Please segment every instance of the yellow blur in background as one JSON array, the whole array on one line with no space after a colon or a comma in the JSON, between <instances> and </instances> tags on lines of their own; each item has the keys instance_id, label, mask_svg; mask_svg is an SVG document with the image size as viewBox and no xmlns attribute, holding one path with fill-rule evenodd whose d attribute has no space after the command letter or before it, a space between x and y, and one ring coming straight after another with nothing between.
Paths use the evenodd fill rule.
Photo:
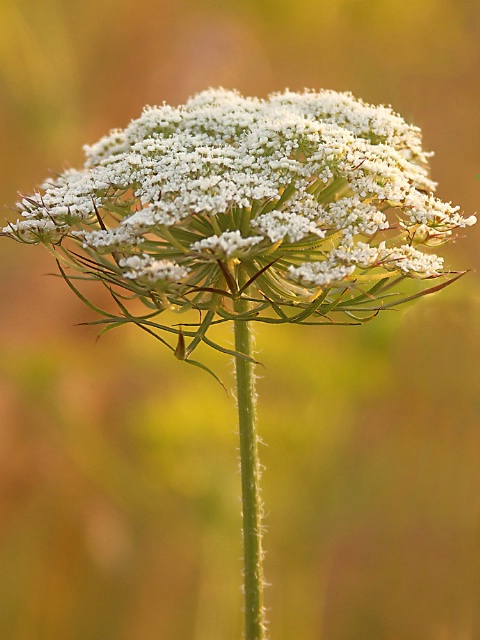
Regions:
<instances>
[{"instance_id":1,"label":"yellow blur in background","mask_svg":"<svg viewBox=\"0 0 480 640\"><path fill-rule=\"evenodd\" d=\"M94 319L59 279L45 275L56 269L45 250L1 241L0 282L0 640L238 640L241 636L241 536L235 405L219 386L202 372L177 361L150 337L122 328L96 342L96 330L74 325ZM480 295L478 276L471 272L450 288L399 311L384 313L365 327L260 327L255 340L264 369L259 370L259 423L267 519L266 594L272 640L478 640L480 633ZM28 193L52 171L82 164L82 146L139 115L144 104L178 103L207 86L223 86L261 97L284 87L347 90L369 102L389 104L424 131L424 146L437 152L431 163L440 198L460 204L468 215L476 212L480 191L480 4L474 0L242 0L0 0L0 202L14 206L17 190ZM478 269L478 230L473 226L466 237L443 250L451 269ZM232 363L205 351L203 358L232 387ZM232 340L226 328L221 339Z\"/></svg>"}]
</instances>

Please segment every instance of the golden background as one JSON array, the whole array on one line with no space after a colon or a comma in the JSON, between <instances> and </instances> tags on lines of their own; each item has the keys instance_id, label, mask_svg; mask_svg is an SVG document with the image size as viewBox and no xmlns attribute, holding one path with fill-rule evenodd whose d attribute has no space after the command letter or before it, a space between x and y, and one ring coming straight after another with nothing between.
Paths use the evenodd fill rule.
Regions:
<instances>
[{"instance_id":1,"label":"golden background","mask_svg":"<svg viewBox=\"0 0 480 640\"><path fill-rule=\"evenodd\" d=\"M178 362L149 337L122 328L95 342L96 330L75 325L93 317L60 280L46 275L55 268L45 251L4 240L0 242L0 639L4 640L232 640L241 638L241 551L235 406L218 385L202 372ZM471 272L449 289L359 328L261 327L256 338L260 361L259 412L267 521L267 596L272 640L478 640L480 636L480 297L478 276ZM139 115L144 104L180 103L197 90L219 85L260 96L286 87L347 90L369 102L389 104L424 131L424 146L436 152L431 164L440 197L461 205L467 215L476 212L480 189L480 5L477 0L244 0L240 2L209 0L0 0L0 203L13 207L17 191L28 193L52 171L82 164L82 146ZM478 269L478 229L443 251L452 269ZM203 357L232 386L231 363L206 352Z\"/></svg>"}]
</instances>

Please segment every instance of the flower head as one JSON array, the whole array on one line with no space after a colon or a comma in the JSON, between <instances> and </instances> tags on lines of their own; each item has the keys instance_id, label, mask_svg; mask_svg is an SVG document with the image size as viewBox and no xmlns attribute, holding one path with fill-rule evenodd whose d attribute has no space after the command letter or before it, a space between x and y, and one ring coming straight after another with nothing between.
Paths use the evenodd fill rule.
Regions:
<instances>
[{"instance_id":1,"label":"flower head","mask_svg":"<svg viewBox=\"0 0 480 640\"><path fill-rule=\"evenodd\" d=\"M2 233L23 242L51 244L64 264L104 283L112 293L120 288L139 298L157 314L170 307L178 310L195 309L221 321L235 317L231 302L241 297L249 298L251 310L245 319L300 323L310 317L324 324L334 311L350 314L357 309L369 316L381 307L383 294L395 278L433 278L444 275L442 259L425 248L449 240L456 229L475 224L475 216L463 217L457 208L436 198L427 165L429 154L421 149L421 132L387 107L368 105L347 93L304 91L273 94L266 100L242 97L238 92L220 89L204 91L187 101L186 105L149 107L123 130L115 130L86 149L84 169L67 171L42 185L41 190L17 204L23 219L5 226ZM199 322L201 329L193 336L205 335L204 319Z\"/></svg>"}]
</instances>

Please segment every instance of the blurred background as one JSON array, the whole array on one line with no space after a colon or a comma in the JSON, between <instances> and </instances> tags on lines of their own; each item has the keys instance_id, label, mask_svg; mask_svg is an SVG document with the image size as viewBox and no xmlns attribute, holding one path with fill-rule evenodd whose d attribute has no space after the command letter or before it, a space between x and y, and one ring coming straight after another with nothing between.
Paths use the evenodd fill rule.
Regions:
<instances>
[{"instance_id":1,"label":"blurred background","mask_svg":"<svg viewBox=\"0 0 480 640\"><path fill-rule=\"evenodd\" d=\"M46 275L55 268L45 250L2 240L0 271L0 638L10 640L233 640L241 637L241 542L235 406L218 384L199 370L176 361L149 336L122 328L97 341L95 328L75 326L93 317L59 280ZM260 327L257 332L258 357L264 364L259 381L264 496L267 511L266 568L272 640L477 640L480 636L480 277L473 272L448 289L359 328ZM220 85L260 97L284 87L347 90L369 102L389 104L424 131L424 145L436 152L431 164L440 197L461 205L468 216L477 210L480 190L480 4L475 0L242 0L0 0L0 203L12 207L18 191L30 193L50 172L82 164L82 146L139 115L144 104L180 103L197 90ZM451 269L479 269L479 235L475 227L443 251ZM207 352L203 358L232 387L232 363Z\"/></svg>"}]
</instances>

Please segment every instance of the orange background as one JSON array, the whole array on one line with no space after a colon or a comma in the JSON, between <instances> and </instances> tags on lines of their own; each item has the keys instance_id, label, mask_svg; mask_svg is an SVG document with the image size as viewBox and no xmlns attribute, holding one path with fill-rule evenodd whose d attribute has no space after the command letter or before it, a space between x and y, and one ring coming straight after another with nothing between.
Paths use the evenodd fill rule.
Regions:
<instances>
[{"instance_id":1,"label":"orange background","mask_svg":"<svg viewBox=\"0 0 480 640\"><path fill-rule=\"evenodd\" d=\"M234 404L208 376L175 360L154 341L123 328L95 342L95 329L73 326L93 317L58 279L44 275L55 269L43 248L25 247L4 239L0 244L0 637L9 640L231 640L241 637L239 484ZM267 511L266 568L272 640L477 640L480 636L480 300L478 275L470 273L452 287L401 311L383 315L361 328L261 327L256 337L262 368L259 381L259 429L267 446L262 448L264 497ZM179 103L198 90L219 85L260 96L286 87L349 90L370 103L388 103L423 130L425 147L436 152L431 164L440 197L461 205L467 215L476 212L480 190L480 4L472 0L298 0L244 0L240 2L208 0L0 0L0 202L12 207L18 191L28 193L52 171L82 164L81 146L138 116L144 104ZM451 269L478 269L478 229L443 250ZM204 358L231 385L231 364L206 351Z\"/></svg>"}]
</instances>

